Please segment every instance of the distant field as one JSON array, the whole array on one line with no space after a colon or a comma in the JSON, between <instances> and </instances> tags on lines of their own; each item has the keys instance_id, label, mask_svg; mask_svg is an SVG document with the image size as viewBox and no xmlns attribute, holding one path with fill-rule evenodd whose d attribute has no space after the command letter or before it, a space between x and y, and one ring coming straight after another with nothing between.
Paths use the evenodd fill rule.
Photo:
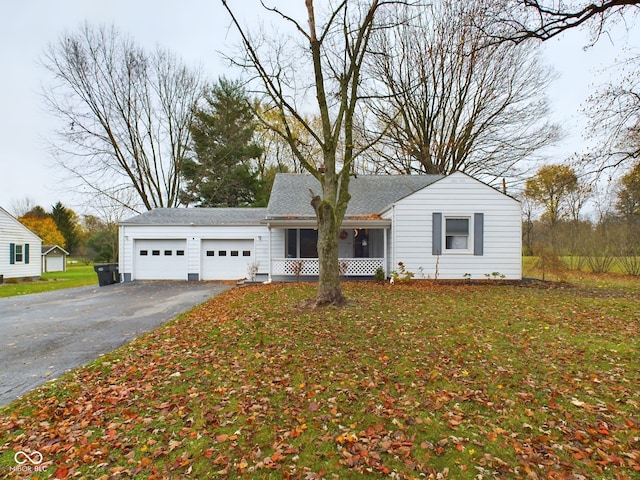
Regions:
<instances>
[{"instance_id":1,"label":"distant field","mask_svg":"<svg viewBox=\"0 0 640 480\"><path fill-rule=\"evenodd\" d=\"M83 265L67 265L67 272L60 272L44 273L41 280L29 281L22 281L17 283L13 283L9 280L5 280L4 284L0 285L0 297L5 297L50 291L54 290L98 284L97 276L92 265Z\"/></svg>"}]
</instances>

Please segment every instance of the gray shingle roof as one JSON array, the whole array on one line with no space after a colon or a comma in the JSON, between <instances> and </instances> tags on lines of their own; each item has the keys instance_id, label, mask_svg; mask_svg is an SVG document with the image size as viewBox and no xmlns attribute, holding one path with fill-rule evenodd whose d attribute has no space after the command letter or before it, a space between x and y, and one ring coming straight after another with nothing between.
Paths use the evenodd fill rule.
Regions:
<instances>
[{"instance_id":1,"label":"gray shingle roof","mask_svg":"<svg viewBox=\"0 0 640 480\"><path fill-rule=\"evenodd\" d=\"M351 199L348 206L346 216L360 216L380 214L395 202L441 179L443 175L359 175L350 180L350 187ZM277 174L267 209L270 218L294 217L315 217L314 211L310 204L311 197L310 190L317 194L321 192L319 183L312 175L304 174Z\"/></svg>"},{"instance_id":2,"label":"gray shingle roof","mask_svg":"<svg viewBox=\"0 0 640 480\"><path fill-rule=\"evenodd\" d=\"M315 214L310 204L311 197L310 190L320 194L320 183L310 174L277 174L267 208L157 208L121 222L122 224L143 225L255 225L266 219L291 218L315 218ZM351 199L346 214L347 218L351 217L375 215L382 213L395 202L443 178L441 175L365 175L352 178L350 184Z\"/></svg>"},{"instance_id":3,"label":"gray shingle roof","mask_svg":"<svg viewBox=\"0 0 640 480\"><path fill-rule=\"evenodd\" d=\"M157 224L180 225L244 225L259 224L266 216L267 208L157 208L149 211L123 221L122 224L133 224L140 225Z\"/></svg>"}]
</instances>

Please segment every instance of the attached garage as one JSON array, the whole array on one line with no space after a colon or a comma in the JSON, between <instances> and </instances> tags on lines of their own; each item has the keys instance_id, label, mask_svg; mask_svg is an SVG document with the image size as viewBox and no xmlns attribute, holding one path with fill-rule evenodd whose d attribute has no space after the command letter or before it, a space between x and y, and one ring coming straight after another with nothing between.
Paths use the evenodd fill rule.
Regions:
<instances>
[{"instance_id":1,"label":"attached garage","mask_svg":"<svg viewBox=\"0 0 640 480\"><path fill-rule=\"evenodd\" d=\"M202 258L201 262L202 268L202 280L212 280L217 279L230 280L239 279L247 277L248 267L254 260L254 239L208 239L202 241Z\"/></svg>"},{"instance_id":2,"label":"attached garage","mask_svg":"<svg viewBox=\"0 0 640 480\"><path fill-rule=\"evenodd\" d=\"M127 220L120 224L119 239L120 244L119 261L119 271L124 282L136 280L239 280L250 277L249 266L254 264L258 269L256 275L267 277L269 265L269 227L264 222L267 210L263 208L158 208Z\"/></svg>"},{"instance_id":3,"label":"attached garage","mask_svg":"<svg viewBox=\"0 0 640 480\"><path fill-rule=\"evenodd\" d=\"M164 240L154 239L135 240L132 278L139 280L154 280L158 279L177 280L187 280L187 274L186 239L168 239Z\"/></svg>"}]
</instances>

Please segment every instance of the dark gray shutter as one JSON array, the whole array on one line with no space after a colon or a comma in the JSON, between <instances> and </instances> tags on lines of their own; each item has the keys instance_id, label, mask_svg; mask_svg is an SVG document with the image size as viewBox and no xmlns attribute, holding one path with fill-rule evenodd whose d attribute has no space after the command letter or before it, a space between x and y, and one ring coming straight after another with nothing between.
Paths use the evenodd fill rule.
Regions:
<instances>
[{"instance_id":1,"label":"dark gray shutter","mask_svg":"<svg viewBox=\"0 0 640 480\"><path fill-rule=\"evenodd\" d=\"M484 224L484 213L474 213L474 255L479 256L483 256L483 246L484 242L483 238Z\"/></svg>"},{"instance_id":2,"label":"dark gray shutter","mask_svg":"<svg viewBox=\"0 0 640 480\"><path fill-rule=\"evenodd\" d=\"M432 255L442 255L442 213L438 213L434 212L432 215Z\"/></svg>"},{"instance_id":3,"label":"dark gray shutter","mask_svg":"<svg viewBox=\"0 0 640 480\"><path fill-rule=\"evenodd\" d=\"M29 244L25 244L24 247L24 262L25 264L29 264Z\"/></svg>"},{"instance_id":4,"label":"dark gray shutter","mask_svg":"<svg viewBox=\"0 0 640 480\"><path fill-rule=\"evenodd\" d=\"M10 243L10 256L9 263L11 264L15 264L15 245L14 243Z\"/></svg>"}]
</instances>

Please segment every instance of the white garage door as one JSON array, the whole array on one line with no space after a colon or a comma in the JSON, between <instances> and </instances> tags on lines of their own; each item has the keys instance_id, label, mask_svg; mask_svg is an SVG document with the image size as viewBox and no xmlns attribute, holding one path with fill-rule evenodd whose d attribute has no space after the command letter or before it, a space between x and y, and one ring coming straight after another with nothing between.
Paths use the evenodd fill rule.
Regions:
<instances>
[{"instance_id":1,"label":"white garage door","mask_svg":"<svg viewBox=\"0 0 640 480\"><path fill-rule=\"evenodd\" d=\"M202 276L203 280L234 280L248 277L248 265L254 261L254 243L253 239L237 239L215 240L211 239L202 241Z\"/></svg>"},{"instance_id":2,"label":"white garage door","mask_svg":"<svg viewBox=\"0 0 640 480\"><path fill-rule=\"evenodd\" d=\"M61 255L46 255L45 258L45 272L59 272L64 271L64 257Z\"/></svg>"},{"instance_id":3,"label":"white garage door","mask_svg":"<svg viewBox=\"0 0 640 480\"><path fill-rule=\"evenodd\" d=\"M134 266L133 279L144 280L187 280L187 269L186 240L173 239L175 240L136 240L134 251Z\"/></svg>"}]
</instances>

